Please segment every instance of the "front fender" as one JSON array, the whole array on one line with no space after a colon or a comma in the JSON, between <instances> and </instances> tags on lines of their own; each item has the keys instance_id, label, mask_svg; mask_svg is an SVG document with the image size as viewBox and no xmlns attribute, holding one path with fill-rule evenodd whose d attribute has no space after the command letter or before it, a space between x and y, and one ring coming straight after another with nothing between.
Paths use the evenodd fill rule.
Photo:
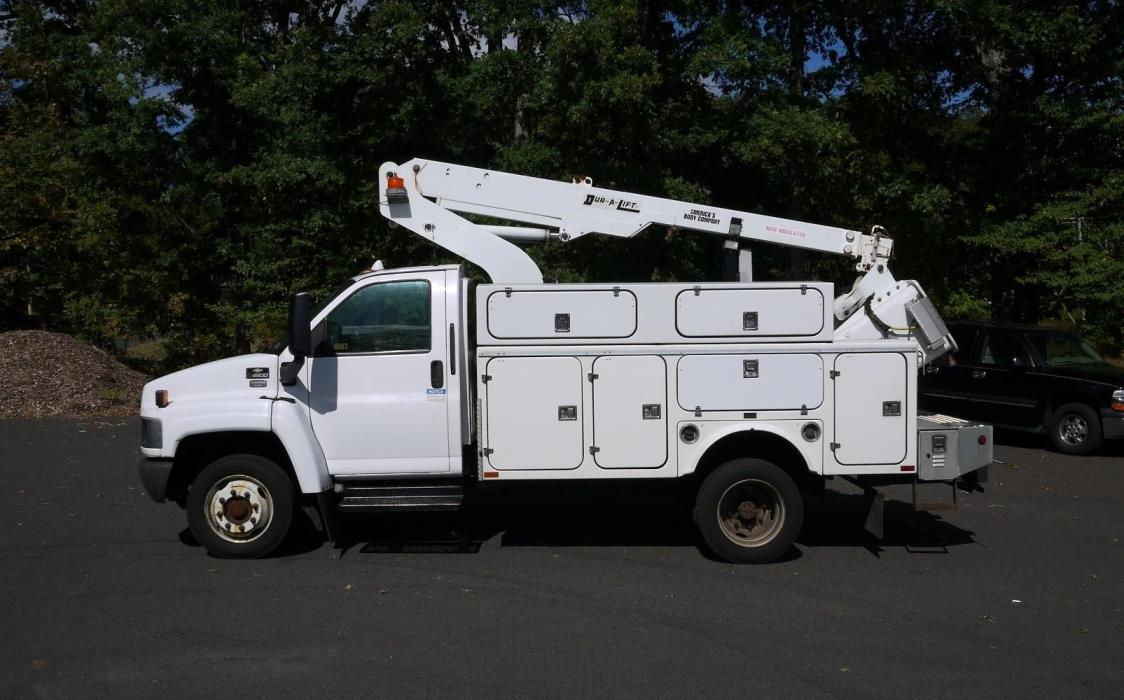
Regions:
<instances>
[{"instance_id":1,"label":"front fender","mask_svg":"<svg viewBox=\"0 0 1124 700\"><path fill-rule=\"evenodd\" d=\"M315 437L307 410L302 404L277 399L273 405L272 428L288 454L302 492L306 494L318 493L329 489L332 485L324 455Z\"/></svg>"},{"instance_id":2,"label":"front fender","mask_svg":"<svg viewBox=\"0 0 1124 700\"><path fill-rule=\"evenodd\" d=\"M142 418L156 422L160 425L161 442L159 446L142 447L141 452L147 458L174 458L179 445L184 439L192 435L238 431L268 432L270 428L271 401L260 399L239 399L232 401L197 401L189 405L173 403L166 408L144 407L141 412Z\"/></svg>"}]
</instances>

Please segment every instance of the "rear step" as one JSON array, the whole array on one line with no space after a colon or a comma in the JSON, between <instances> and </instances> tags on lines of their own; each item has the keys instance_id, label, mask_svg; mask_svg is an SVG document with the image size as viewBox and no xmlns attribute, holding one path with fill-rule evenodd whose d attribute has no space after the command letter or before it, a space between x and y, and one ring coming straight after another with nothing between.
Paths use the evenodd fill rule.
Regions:
<instances>
[{"instance_id":1,"label":"rear step","mask_svg":"<svg viewBox=\"0 0 1124 700\"><path fill-rule=\"evenodd\" d=\"M454 511L460 509L463 499L463 485L459 483L409 484L373 484L369 483L359 484L338 483L337 488L343 488L336 508L341 512L389 512Z\"/></svg>"}]
</instances>

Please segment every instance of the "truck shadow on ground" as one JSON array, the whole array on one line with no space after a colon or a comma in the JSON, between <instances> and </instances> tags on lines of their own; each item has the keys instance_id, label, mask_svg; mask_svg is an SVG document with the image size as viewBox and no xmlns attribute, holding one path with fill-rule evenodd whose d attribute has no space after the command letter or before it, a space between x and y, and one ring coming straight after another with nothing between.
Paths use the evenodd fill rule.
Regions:
<instances>
[{"instance_id":1,"label":"truck shadow on ground","mask_svg":"<svg viewBox=\"0 0 1124 700\"><path fill-rule=\"evenodd\" d=\"M592 490L570 487L545 497L539 493L514 491L504 494L490 494L473 508L461 513L396 514L348 517L336 545L346 557L349 553L475 553L488 542L503 547L692 547L713 559L700 542L689 510L673 490L600 485ZM781 561L799 558L801 548L834 547L861 547L877 558L886 549L901 548L917 553L949 553L953 547L974 543L973 534L932 513L914 511L910 504L887 499L884 510L885 536L879 541L864 530L865 506L862 493L844 493L828 490L822 498L808 499L804 526L796 547Z\"/></svg>"}]
</instances>

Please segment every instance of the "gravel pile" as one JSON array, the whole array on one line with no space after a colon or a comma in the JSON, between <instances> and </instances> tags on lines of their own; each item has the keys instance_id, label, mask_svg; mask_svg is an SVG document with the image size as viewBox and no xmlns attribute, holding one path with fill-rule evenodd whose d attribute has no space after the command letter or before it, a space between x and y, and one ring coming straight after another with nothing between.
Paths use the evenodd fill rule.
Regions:
<instances>
[{"instance_id":1,"label":"gravel pile","mask_svg":"<svg viewBox=\"0 0 1124 700\"><path fill-rule=\"evenodd\" d=\"M0 418L115 416L133 415L137 413L141 390L147 378L122 364L106 353L65 334L39 331L14 331L0 334Z\"/></svg>"}]
</instances>

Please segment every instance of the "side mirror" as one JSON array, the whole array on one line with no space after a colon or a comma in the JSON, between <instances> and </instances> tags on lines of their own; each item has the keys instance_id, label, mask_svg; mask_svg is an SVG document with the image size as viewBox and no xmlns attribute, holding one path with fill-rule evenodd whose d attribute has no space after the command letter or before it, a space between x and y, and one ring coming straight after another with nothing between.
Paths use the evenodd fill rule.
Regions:
<instances>
[{"instance_id":1,"label":"side mirror","mask_svg":"<svg viewBox=\"0 0 1124 700\"><path fill-rule=\"evenodd\" d=\"M290 351L296 358L303 358L308 356L312 353L311 342L311 320L310 316L311 306L311 299L308 293L300 292L291 296L288 322L289 344Z\"/></svg>"},{"instance_id":2,"label":"side mirror","mask_svg":"<svg viewBox=\"0 0 1124 700\"><path fill-rule=\"evenodd\" d=\"M289 343L289 350L294 356L293 361L281 364L279 381L284 386L292 386L296 384L300 370L303 366L305 358L311 354L311 297L306 293L301 292L293 295L290 302L288 325Z\"/></svg>"}]
</instances>

